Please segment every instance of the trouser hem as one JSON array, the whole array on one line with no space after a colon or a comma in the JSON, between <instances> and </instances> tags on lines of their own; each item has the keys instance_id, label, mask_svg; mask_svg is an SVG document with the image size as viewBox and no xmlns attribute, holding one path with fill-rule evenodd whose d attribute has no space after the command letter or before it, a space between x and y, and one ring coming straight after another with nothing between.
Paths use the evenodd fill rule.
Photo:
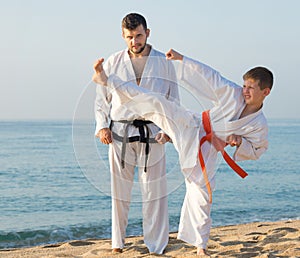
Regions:
<instances>
[{"instance_id":1,"label":"trouser hem","mask_svg":"<svg viewBox=\"0 0 300 258\"><path fill-rule=\"evenodd\" d=\"M186 238L183 236L179 234L178 233L177 239L181 240L198 248L206 249L207 244L203 244L202 242L202 244L198 244L194 241L192 241L187 238Z\"/></svg>"}]
</instances>

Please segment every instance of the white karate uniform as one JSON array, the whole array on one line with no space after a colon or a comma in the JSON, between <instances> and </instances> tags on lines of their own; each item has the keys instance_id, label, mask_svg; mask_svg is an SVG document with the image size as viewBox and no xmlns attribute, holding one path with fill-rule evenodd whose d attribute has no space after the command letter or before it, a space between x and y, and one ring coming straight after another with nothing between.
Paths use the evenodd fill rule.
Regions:
<instances>
[{"instance_id":1,"label":"white karate uniform","mask_svg":"<svg viewBox=\"0 0 300 258\"><path fill-rule=\"evenodd\" d=\"M137 165L139 169L139 181L142 195L143 207L143 225L144 241L150 252L161 254L168 243L169 230L166 176L165 153L164 145L156 143L150 143L150 151L147 163L147 172L143 171L145 164L145 143L136 142L126 143L125 164L124 168L121 167L121 154L122 142L113 139L113 141L109 146L109 156L111 176L112 206L112 248L123 248L125 239L126 228L128 223L128 215L131 198L131 193L134 181L134 169ZM174 67L171 61L166 60L164 54L152 48L145 65L140 83L139 88L146 88L151 91L160 93L166 99L179 101L177 79ZM145 119L130 110L124 109L117 95L112 94L104 87L97 85L97 95L95 103L96 124L96 135L101 128L108 128L110 124L110 120L117 121L124 120ZM136 78L130 58L126 49L109 57L105 64L104 69L107 75L114 74L118 76L124 81L136 83ZM123 138L126 124L118 122L114 122L112 129L113 132ZM150 134L150 138L154 138L162 130L154 124L147 124ZM128 129L128 133L127 137L140 136L139 130L131 124Z\"/></svg>"},{"instance_id":2,"label":"white karate uniform","mask_svg":"<svg viewBox=\"0 0 300 258\"><path fill-rule=\"evenodd\" d=\"M199 143L201 138L206 134L202 126L201 115L187 110L174 103L168 101L156 94L138 88L123 82L118 78L111 76L108 80L108 84L119 97L125 108L137 113L146 119L154 122L170 136L179 155L181 167L186 179L186 194L182 209L178 234L178 238L183 240L197 247L206 248L210 233L211 223L209 198L198 157ZM242 136L242 143L236 150L233 158L237 161L252 159L258 159L268 147L267 133L268 129L266 120L261 109L256 112L240 119L239 118L246 104L242 94L242 87L224 78L215 70L197 61L184 57L180 71L180 79L188 84L188 90L196 96L200 96L212 101L215 106L210 110L211 126L216 136L225 141L228 135L234 134ZM214 189L217 151L208 141L202 145L202 153L206 166L208 178L212 189Z\"/></svg>"}]
</instances>

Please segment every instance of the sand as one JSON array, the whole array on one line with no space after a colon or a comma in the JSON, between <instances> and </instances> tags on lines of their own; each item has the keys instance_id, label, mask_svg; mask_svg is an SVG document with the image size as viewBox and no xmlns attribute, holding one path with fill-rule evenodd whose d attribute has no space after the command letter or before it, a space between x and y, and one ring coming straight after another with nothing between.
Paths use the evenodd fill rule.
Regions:
<instances>
[{"instance_id":1,"label":"sand","mask_svg":"<svg viewBox=\"0 0 300 258\"><path fill-rule=\"evenodd\" d=\"M211 257L239 257L243 258L258 257L264 258L271 257L300 257L300 220L284 221L255 223L218 227L212 229L208 246L208 251ZM4 250L0 250L0 258L13 257L32 258L39 257L37 258L68 257L88 258L103 257L115 257L113 258L125 257L196 257L196 248L177 239L177 233L170 233L170 238L169 243L163 255L149 254L147 249L143 242L142 237L130 237L126 238L126 246L122 254L111 254L111 240L90 239L71 242L27 248Z\"/></svg>"}]
</instances>

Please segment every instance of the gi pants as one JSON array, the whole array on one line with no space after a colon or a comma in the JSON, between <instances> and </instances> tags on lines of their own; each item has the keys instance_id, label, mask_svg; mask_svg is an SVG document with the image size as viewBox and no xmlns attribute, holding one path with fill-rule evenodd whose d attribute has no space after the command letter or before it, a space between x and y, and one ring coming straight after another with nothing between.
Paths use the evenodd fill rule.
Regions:
<instances>
[{"instance_id":1,"label":"gi pants","mask_svg":"<svg viewBox=\"0 0 300 258\"><path fill-rule=\"evenodd\" d=\"M121 167L121 154L122 142L113 140L109 149L109 154L111 174L112 208L112 248L123 248L125 243L126 228L128 223L128 215L131 198L131 193L134 182L134 168L138 165L139 182L142 198L143 229L144 237L144 241L150 252L161 254L164 250L168 243L169 235L168 206L167 196L166 175L165 153L164 146L156 143L150 145L150 151L147 164L147 172L144 172L145 152L145 143L135 142L126 144L125 168Z\"/></svg>"}]
</instances>

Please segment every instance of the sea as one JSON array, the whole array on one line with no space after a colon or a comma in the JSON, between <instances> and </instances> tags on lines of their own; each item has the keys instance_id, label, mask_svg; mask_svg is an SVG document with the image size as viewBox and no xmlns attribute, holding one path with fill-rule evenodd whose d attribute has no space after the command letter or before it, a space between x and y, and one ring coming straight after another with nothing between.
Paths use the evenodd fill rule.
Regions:
<instances>
[{"instance_id":1,"label":"sea","mask_svg":"<svg viewBox=\"0 0 300 258\"><path fill-rule=\"evenodd\" d=\"M6 249L42 245L84 239L106 239L111 237L111 212L110 179L107 153L109 149L94 137L94 124L90 122L56 121L40 121L0 121L0 130L0 249ZM213 195L213 206L212 211L213 227L245 223L300 219L300 136L300 119L269 119L269 150L257 161L247 161L239 163L250 175L242 180L220 159L218 164L216 189ZM170 231L177 232L181 207L185 192L184 180L179 167L178 156L172 144L168 143L166 147L168 192L168 203ZM137 174L136 170L132 195L127 232L127 236L142 235L142 205Z\"/></svg>"}]
</instances>

